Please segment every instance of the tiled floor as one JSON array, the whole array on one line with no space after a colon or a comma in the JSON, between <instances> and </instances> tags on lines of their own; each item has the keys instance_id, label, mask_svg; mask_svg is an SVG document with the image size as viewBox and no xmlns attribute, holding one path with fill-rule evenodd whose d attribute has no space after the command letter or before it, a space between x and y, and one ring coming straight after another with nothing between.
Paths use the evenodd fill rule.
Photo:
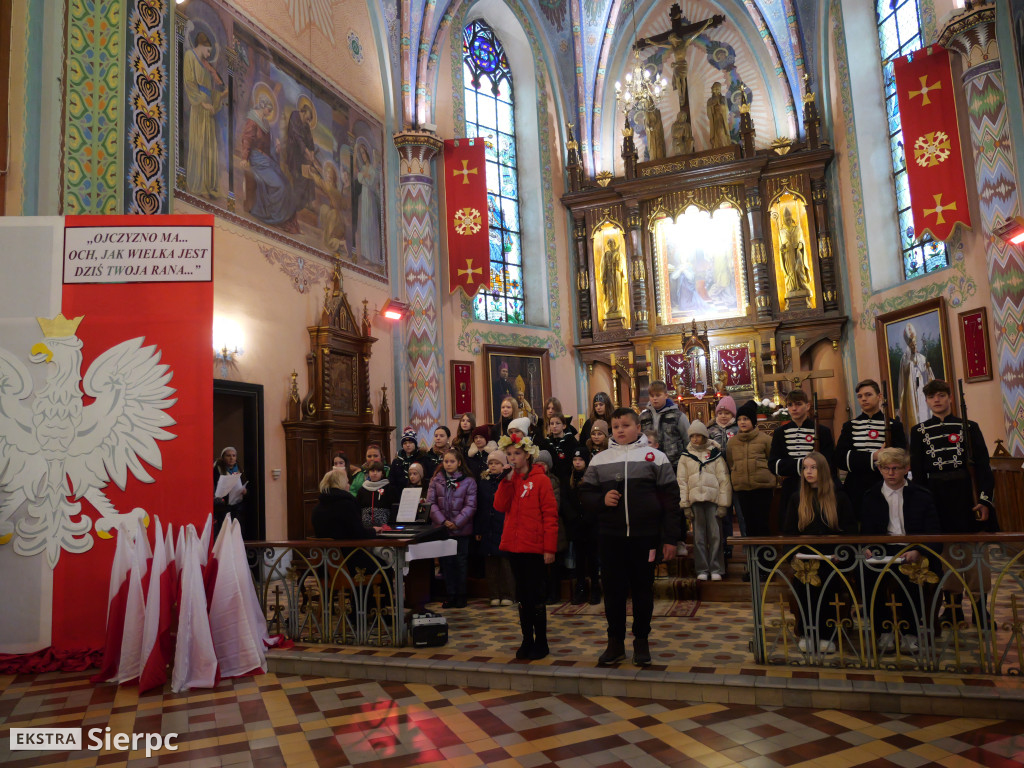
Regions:
<instances>
[{"instance_id":1,"label":"tiled floor","mask_svg":"<svg viewBox=\"0 0 1024 768\"><path fill-rule=\"evenodd\" d=\"M1024 760L1024 741L1020 722L975 719L713 704L661 703L638 699L523 693L457 687L269 675L223 682L215 690L177 696L168 692L139 696L135 689L90 685L86 672L0 678L0 760L11 766L195 766L322 766L369 765L383 768L414 765L587 768L591 766L787 766L841 767L852 766L1019 766ZM109 725L114 732L181 733L179 750L147 757L140 753L36 753L7 751L9 728L30 726L103 728Z\"/></svg>"}]
</instances>

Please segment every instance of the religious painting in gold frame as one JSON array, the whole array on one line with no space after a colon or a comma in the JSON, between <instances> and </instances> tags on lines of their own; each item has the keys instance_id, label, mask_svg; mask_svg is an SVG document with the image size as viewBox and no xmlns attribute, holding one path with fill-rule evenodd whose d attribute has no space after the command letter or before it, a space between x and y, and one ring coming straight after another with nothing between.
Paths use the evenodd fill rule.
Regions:
<instances>
[{"instance_id":1,"label":"religious painting in gold frame","mask_svg":"<svg viewBox=\"0 0 1024 768\"><path fill-rule=\"evenodd\" d=\"M769 208L775 270L779 304L783 310L792 309L814 308L817 304L806 201L799 195L790 191L785 191L774 198Z\"/></svg>"},{"instance_id":2,"label":"religious painting in gold frame","mask_svg":"<svg viewBox=\"0 0 1024 768\"><path fill-rule=\"evenodd\" d=\"M699 322L745 316L747 312L746 270L744 265L741 212L727 201L711 212L693 204L673 219L667 215L654 220L652 226L658 284L660 320L662 324L676 324L695 320Z\"/></svg>"},{"instance_id":3,"label":"religious painting in gold frame","mask_svg":"<svg viewBox=\"0 0 1024 768\"><path fill-rule=\"evenodd\" d=\"M597 303L597 324L600 329L606 330L611 327L622 328L631 328L630 319L628 287L628 269L624 236L621 227L611 222L605 222L596 227L592 236Z\"/></svg>"}]
</instances>

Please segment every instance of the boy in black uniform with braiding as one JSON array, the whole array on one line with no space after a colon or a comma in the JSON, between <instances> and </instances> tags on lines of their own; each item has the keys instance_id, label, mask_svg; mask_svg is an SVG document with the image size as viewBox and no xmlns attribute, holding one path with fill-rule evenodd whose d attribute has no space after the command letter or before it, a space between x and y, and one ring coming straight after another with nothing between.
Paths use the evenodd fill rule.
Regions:
<instances>
[{"instance_id":1,"label":"boy in black uniform with braiding","mask_svg":"<svg viewBox=\"0 0 1024 768\"><path fill-rule=\"evenodd\" d=\"M882 410L883 404L878 383L870 378L858 383L855 390L857 400L862 412L843 425L835 450L835 467L848 472L843 488L852 503L856 518L860 523L863 498L868 490L882 482L883 478L877 467L877 454L886 444L885 416ZM891 441L888 447L906 448L906 437L902 423L897 419L891 419L890 424Z\"/></svg>"},{"instance_id":2,"label":"boy in black uniform with braiding","mask_svg":"<svg viewBox=\"0 0 1024 768\"><path fill-rule=\"evenodd\" d=\"M796 388L787 393L786 404L791 420L784 423L773 432L768 468L776 475L784 478L781 491L779 508L781 516L788 507L790 497L799 490L802 459L809 453L816 450L823 454L833 470L834 439L831 430L825 425L817 425L818 448L815 447L815 423L810 414L810 404L808 396L802 389Z\"/></svg>"},{"instance_id":3,"label":"boy in black uniform with braiding","mask_svg":"<svg viewBox=\"0 0 1024 768\"><path fill-rule=\"evenodd\" d=\"M975 421L968 421L966 430L962 419L952 414L951 387L946 381L935 379L922 388L933 417L916 425L911 432L911 464L913 481L931 489L939 514L943 534L994 532L999 530L993 501L994 479L983 434ZM964 620L959 582L947 579L946 586L953 605L953 615L940 617L940 622ZM981 580L985 581L985 592L989 591L990 573L986 562L979 577L978 568L970 567L963 575L972 593L977 596ZM973 553L968 546L952 548L965 550L966 557L954 558L950 550L949 562L958 568L965 568L973 561ZM975 504L968 466L968 439L973 462L978 500ZM980 612L984 614L987 606L979 605Z\"/></svg>"}]
</instances>

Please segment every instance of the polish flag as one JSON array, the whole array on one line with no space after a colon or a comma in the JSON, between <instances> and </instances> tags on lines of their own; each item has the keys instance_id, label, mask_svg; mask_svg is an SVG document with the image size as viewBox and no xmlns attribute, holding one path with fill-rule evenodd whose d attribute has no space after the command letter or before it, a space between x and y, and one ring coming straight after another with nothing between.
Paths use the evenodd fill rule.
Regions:
<instances>
[{"instance_id":1,"label":"polish flag","mask_svg":"<svg viewBox=\"0 0 1024 768\"><path fill-rule=\"evenodd\" d=\"M232 519L230 514L226 514L215 542L208 561L203 571L205 592L208 606L212 605L212 601L221 559L226 540L230 537Z\"/></svg>"},{"instance_id":2,"label":"polish flag","mask_svg":"<svg viewBox=\"0 0 1024 768\"><path fill-rule=\"evenodd\" d=\"M139 693L162 686L167 681L166 666L170 660L166 653L171 631L171 623L173 595L173 565L168 561L166 545L159 518L156 518L154 550L154 556L151 567L143 633L142 654L143 666L139 681Z\"/></svg>"},{"instance_id":3,"label":"polish flag","mask_svg":"<svg viewBox=\"0 0 1024 768\"><path fill-rule=\"evenodd\" d=\"M218 678L217 658L213 643L203 583L200 556L203 546L193 526L189 525L185 540L184 567L182 575L177 637L172 675L172 689L175 693L194 688L207 688L215 686Z\"/></svg>"},{"instance_id":4,"label":"polish flag","mask_svg":"<svg viewBox=\"0 0 1024 768\"><path fill-rule=\"evenodd\" d=\"M138 680L142 672L143 658L143 634L146 610L143 581L148 568L147 555L150 550L146 530L140 522L136 529L132 552L132 563L128 581L128 595L126 603L120 657L116 680L120 684Z\"/></svg>"},{"instance_id":5,"label":"polish flag","mask_svg":"<svg viewBox=\"0 0 1024 768\"><path fill-rule=\"evenodd\" d=\"M116 678L120 656L129 588L129 575L132 562L130 536L118 526L116 536L116 548L110 577L108 597L106 631L102 665L99 672L90 679L94 683L106 682Z\"/></svg>"},{"instance_id":6,"label":"polish flag","mask_svg":"<svg viewBox=\"0 0 1024 768\"><path fill-rule=\"evenodd\" d=\"M208 564L209 557L211 550L213 523L213 516L210 512L206 519L202 534L200 538L201 544L201 549L199 554L200 560L200 565L204 567Z\"/></svg>"},{"instance_id":7,"label":"polish flag","mask_svg":"<svg viewBox=\"0 0 1024 768\"><path fill-rule=\"evenodd\" d=\"M210 605L210 625L219 666L222 677L234 677L266 671L265 645L263 637L266 633L265 620L261 621L262 631L255 624L248 595L255 589L244 560L244 549L239 524L228 517L222 524L214 552L216 567L216 580Z\"/></svg>"}]
</instances>

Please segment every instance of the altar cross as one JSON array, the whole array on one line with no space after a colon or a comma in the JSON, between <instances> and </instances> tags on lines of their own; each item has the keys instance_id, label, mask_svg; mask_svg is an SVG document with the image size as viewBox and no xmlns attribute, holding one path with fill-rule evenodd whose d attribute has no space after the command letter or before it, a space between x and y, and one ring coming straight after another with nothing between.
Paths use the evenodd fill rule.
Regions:
<instances>
[{"instance_id":1,"label":"altar cross","mask_svg":"<svg viewBox=\"0 0 1024 768\"><path fill-rule=\"evenodd\" d=\"M790 343L792 363L792 371L788 372L768 374L763 377L766 382L789 382L795 387L802 387L803 381L811 380L811 396L813 401L814 385L814 379L834 377L834 369L817 369L804 371L801 364L799 347L795 336L790 336Z\"/></svg>"}]
</instances>

